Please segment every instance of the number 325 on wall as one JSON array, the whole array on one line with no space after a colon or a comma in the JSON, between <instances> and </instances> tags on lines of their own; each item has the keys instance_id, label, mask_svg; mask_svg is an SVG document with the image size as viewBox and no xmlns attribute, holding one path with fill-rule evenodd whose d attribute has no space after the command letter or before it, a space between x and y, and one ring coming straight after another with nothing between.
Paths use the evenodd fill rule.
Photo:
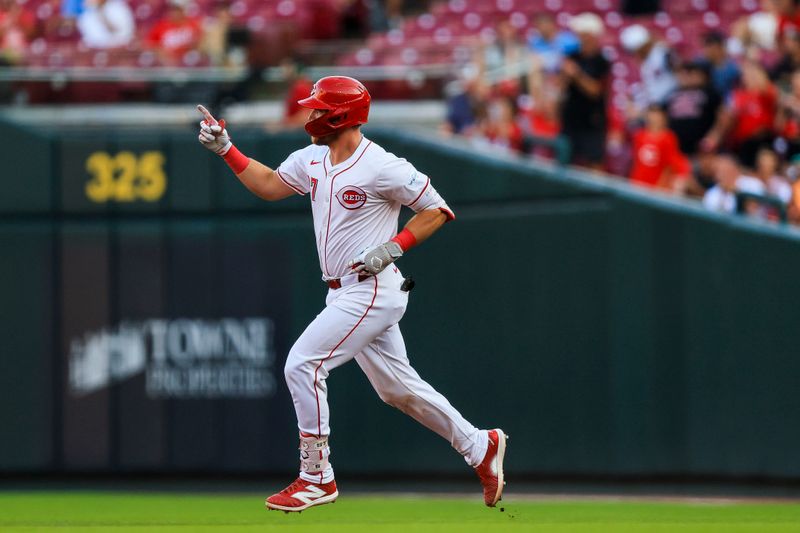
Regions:
<instances>
[{"instance_id":1,"label":"number 325 on wall","mask_svg":"<svg viewBox=\"0 0 800 533\"><path fill-rule=\"evenodd\" d=\"M132 202L138 200L153 202L160 200L166 191L167 177L164 171L165 156L160 151L148 151L138 155L128 151L122 151L113 156L102 150L91 154L86 161L86 169L92 178L85 185L86 196L93 202L102 203L110 201L123 202Z\"/></svg>"}]
</instances>

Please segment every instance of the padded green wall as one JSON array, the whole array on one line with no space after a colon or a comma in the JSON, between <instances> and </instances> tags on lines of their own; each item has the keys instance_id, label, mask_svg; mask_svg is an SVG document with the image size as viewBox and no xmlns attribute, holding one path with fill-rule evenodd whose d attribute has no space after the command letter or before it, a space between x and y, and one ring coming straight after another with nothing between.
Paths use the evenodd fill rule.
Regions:
<instances>
[{"instance_id":1,"label":"padded green wall","mask_svg":"<svg viewBox=\"0 0 800 533\"><path fill-rule=\"evenodd\" d=\"M573 171L480 154L436 140L375 129L366 134L431 176L458 219L401 260L400 268L418 281L401 325L413 365L477 426L500 426L513 436L507 464L511 474L696 475L800 478L800 350L795 334L800 293L800 238L791 230L706 213L692 204L655 197ZM15 438L0 440L0 469L7 471L290 471L297 461L293 415L285 384L269 400L145 400L138 377L80 399L65 391L66 353L71 333L154 316L229 316L264 313L278 320L276 377L290 344L324 304L306 198L295 198L276 204L261 203L242 188L221 161L197 145L193 129L165 130L154 140L126 130L21 133L2 182L6 193L0 202L0 380L9 400L0 406L0 426ZM466 472L463 462L442 440L379 401L355 364L335 370L328 380L332 409L334 463L339 472ZM97 151L162 151L168 180L166 195L156 202L94 204L85 198L86 157ZM306 141L303 136L244 131L234 135L243 151L273 166ZM41 156L30 166L21 159L33 151Z\"/></svg>"}]
</instances>

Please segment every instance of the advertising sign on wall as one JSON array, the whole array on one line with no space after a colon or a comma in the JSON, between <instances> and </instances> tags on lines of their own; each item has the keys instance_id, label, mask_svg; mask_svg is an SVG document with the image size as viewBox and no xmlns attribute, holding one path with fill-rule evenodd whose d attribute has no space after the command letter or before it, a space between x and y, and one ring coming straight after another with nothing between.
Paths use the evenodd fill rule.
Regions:
<instances>
[{"instance_id":1,"label":"advertising sign on wall","mask_svg":"<svg viewBox=\"0 0 800 533\"><path fill-rule=\"evenodd\" d=\"M268 398L274 394L277 381L272 368L274 360L273 322L267 317L250 317L241 319L227 318L214 320L181 318L172 320L154 319L143 321L124 321L116 327L87 332L71 342L69 377L70 392L79 396L88 394L144 372L146 393L149 398Z\"/></svg>"}]
</instances>

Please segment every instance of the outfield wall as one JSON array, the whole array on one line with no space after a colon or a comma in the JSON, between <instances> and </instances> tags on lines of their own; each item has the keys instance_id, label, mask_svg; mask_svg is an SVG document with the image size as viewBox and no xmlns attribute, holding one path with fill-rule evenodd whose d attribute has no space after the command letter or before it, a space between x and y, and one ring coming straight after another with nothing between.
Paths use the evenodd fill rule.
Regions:
<instances>
[{"instance_id":1,"label":"outfield wall","mask_svg":"<svg viewBox=\"0 0 800 533\"><path fill-rule=\"evenodd\" d=\"M795 231L704 212L692 203L655 197L573 171L494 157L432 139L375 129L366 134L430 174L459 217L428 242L402 259L399 267L418 281L402 326L412 364L478 426L501 426L513 436L507 467L513 474L670 475L755 476L800 479L800 349L795 336L800 290L800 239ZM46 131L8 125L0 211L0 382L5 400L0 403L0 470L7 472L288 472L295 466L296 444L292 405L282 378L282 365L291 343L323 306L325 290L320 281L307 199L297 197L274 205L260 202L241 187L223 163L197 145L194 128L163 130L154 138L126 130ZM445 442L379 401L355 364L336 369L329 379L334 464L340 473L459 473L466 467ZM300 134L272 135L254 131L235 134L241 150L273 165L306 141Z\"/></svg>"}]
</instances>

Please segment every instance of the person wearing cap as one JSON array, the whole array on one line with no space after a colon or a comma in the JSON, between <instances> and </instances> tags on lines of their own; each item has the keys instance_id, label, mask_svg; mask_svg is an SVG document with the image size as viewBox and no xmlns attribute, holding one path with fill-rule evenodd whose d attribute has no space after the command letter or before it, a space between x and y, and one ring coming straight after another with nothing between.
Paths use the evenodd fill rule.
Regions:
<instances>
[{"instance_id":1,"label":"person wearing cap","mask_svg":"<svg viewBox=\"0 0 800 533\"><path fill-rule=\"evenodd\" d=\"M678 86L673 70L676 62L671 49L665 44L654 39L650 32L643 25L635 24L624 29L620 34L620 41L624 49L635 56L640 63L640 75L642 86L642 91L634 96L634 102L637 110L642 111L652 104L664 104L668 96Z\"/></svg>"},{"instance_id":2,"label":"person wearing cap","mask_svg":"<svg viewBox=\"0 0 800 533\"><path fill-rule=\"evenodd\" d=\"M560 119L562 126L562 133L571 143L572 161L601 171L604 165L607 121L606 116L606 101L610 63L602 53L600 40L604 32L603 21L594 13L583 13L572 18L569 27L578 36L580 43L579 49L568 55L562 63L560 77L563 89L560 110Z\"/></svg>"}]
</instances>

